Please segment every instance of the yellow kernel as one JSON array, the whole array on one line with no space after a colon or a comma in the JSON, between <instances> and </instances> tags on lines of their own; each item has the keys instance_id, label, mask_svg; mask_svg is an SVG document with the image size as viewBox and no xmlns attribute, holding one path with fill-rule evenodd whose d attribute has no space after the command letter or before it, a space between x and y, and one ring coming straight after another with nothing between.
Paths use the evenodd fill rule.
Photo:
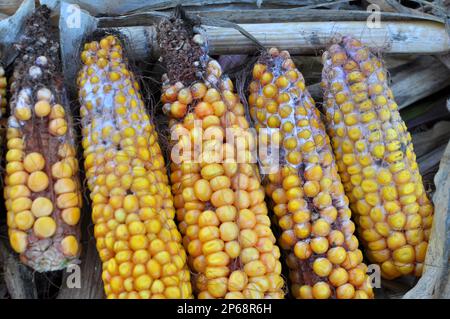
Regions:
<instances>
[{"instance_id":1,"label":"yellow kernel","mask_svg":"<svg viewBox=\"0 0 450 319\"><path fill-rule=\"evenodd\" d=\"M52 214L53 210L53 204L51 200L45 197L37 197L33 202L31 206L31 211L35 217L39 217L48 216Z\"/></svg>"},{"instance_id":2,"label":"yellow kernel","mask_svg":"<svg viewBox=\"0 0 450 319\"><path fill-rule=\"evenodd\" d=\"M318 282L313 286L312 290L312 294L315 299L328 299L331 295L331 290L328 284L324 282Z\"/></svg>"},{"instance_id":3,"label":"yellow kernel","mask_svg":"<svg viewBox=\"0 0 450 319\"><path fill-rule=\"evenodd\" d=\"M28 237L26 233L22 231L20 231L14 230L10 232L9 237L10 243L15 252L19 253L23 253L26 249L28 245Z\"/></svg>"},{"instance_id":4,"label":"yellow kernel","mask_svg":"<svg viewBox=\"0 0 450 319\"><path fill-rule=\"evenodd\" d=\"M34 232L38 237L43 238L47 238L53 236L53 235L56 231L56 224L53 218L49 217L40 217L35 221L33 229L34 229Z\"/></svg>"},{"instance_id":5,"label":"yellow kernel","mask_svg":"<svg viewBox=\"0 0 450 319\"><path fill-rule=\"evenodd\" d=\"M45 100L41 100L36 103L34 107L35 113L36 115L40 117L44 117L50 114L51 108L50 104L46 101Z\"/></svg>"},{"instance_id":6,"label":"yellow kernel","mask_svg":"<svg viewBox=\"0 0 450 319\"><path fill-rule=\"evenodd\" d=\"M315 274L321 277L324 277L329 275L332 270L333 266L331 262L328 259L324 258L317 258L313 263L313 270Z\"/></svg>"},{"instance_id":7,"label":"yellow kernel","mask_svg":"<svg viewBox=\"0 0 450 319\"><path fill-rule=\"evenodd\" d=\"M37 171L39 171L43 169L45 165L45 161L44 157L39 153L35 152L27 155L25 157L23 161L23 165L26 171L30 173Z\"/></svg>"},{"instance_id":8,"label":"yellow kernel","mask_svg":"<svg viewBox=\"0 0 450 319\"><path fill-rule=\"evenodd\" d=\"M68 128L67 123L64 118L58 118L51 120L49 123L49 131L52 135L59 136L64 135L67 131Z\"/></svg>"},{"instance_id":9,"label":"yellow kernel","mask_svg":"<svg viewBox=\"0 0 450 319\"><path fill-rule=\"evenodd\" d=\"M27 180L27 185L30 190L34 192L39 192L43 191L47 188L49 184L49 180L47 174L41 171L35 171L29 175L28 182Z\"/></svg>"},{"instance_id":10,"label":"yellow kernel","mask_svg":"<svg viewBox=\"0 0 450 319\"><path fill-rule=\"evenodd\" d=\"M14 219L15 224L19 230L21 230L25 231L29 229L33 226L34 221L34 217L32 213L28 210L25 210L15 214Z\"/></svg>"},{"instance_id":11,"label":"yellow kernel","mask_svg":"<svg viewBox=\"0 0 450 319\"><path fill-rule=\"evenodd\" d=\"M266 84L263 89L263 93L266 98L272 98L276 96L278 92L277 87L275 85L271 84Z\"/></svg>"},{"instance_id":12,"label":"yellow kernel","mask_svg":"<svg viewBox=\"0 0 450 319\"><path fill-rule=\"evenodd\" d=\"M61 246L63 254L67 256L71 256L72 257L77 255L79 251L79 246L78 241L76 237L72 235L69 235L64 238L61 242Z\"/></svg>"},{"instance_id":13,"label":"yellow kernel","mask_svg":"<svg viewBox=\"0 0 450 319\"><path fill-rule=\"evenodd\" d=\"M31 117L31 109L28 107L19 107L15 109L14 114L16 118L22 121L26 121L30 119Z\"/></svg>"},{"instance_id":14,"label":"yellow kernel","mask_svg":"<svg viewBox=\"0 0 450 319\"><path fill-rule=\"evenodd\" d=\"M384 157L385 148L384 145L380 144L376 145L375 145L372 150L372 153L375 157L380 159Z\"/></svg>"}]
</instances>

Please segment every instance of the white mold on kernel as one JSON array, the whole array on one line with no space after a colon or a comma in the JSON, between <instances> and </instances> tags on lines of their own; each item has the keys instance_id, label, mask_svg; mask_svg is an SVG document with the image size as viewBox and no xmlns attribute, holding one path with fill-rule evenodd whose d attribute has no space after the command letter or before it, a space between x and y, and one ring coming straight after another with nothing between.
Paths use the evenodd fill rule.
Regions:
<instances>
[{"instance_id":1,"label":"white mold on kernel","mask_svg":"<svg viewBox=\"0 0 450 319\"><path fill-rule=\"evenodd\" d=\"M204 45L205 42L203 36L199 34L196 34L193 38L193 42L201 46Z\"/></svg>"},{"instance_id":2,"label":"white mold on kernel","mask_svg":"<svg viewBox=\"0 0 450 319\"><path fill-rule=\"evenodd\" d=\"M39 101L44 100L48 101L46 102L51 102L53 98L53 95L51 91L47 88L42 88L37 91L37 98Z\"/></svg>"},{"instance_id":3,"label":"white mold on kernel","mask_svg":"<svg viewBox=\"0 0 450 319\"><path fill-rule=\"evenodd\" d=\"M8 127L15 128L20 128L21 126L19 122L16 118L15 116L10 116L8 119Z\"/></svg>"},{"instance_id":4,"label":"white mold on kernel","mask_svg":"<svg viewBox=\"0 0 450 319\"><path fill-rule=\"evenodd\" d=\"M36 62L35 60L36 65L41 66L47 66L48 62L48 61L47 57L43 56L38 56L40 57L36 58Z\"/></svg>"},{"instance_id":5,"label":"white mold on kernel","mask_svg":"<svg viewBox=\"0 0 450 319\"><path fill-rule=\"evenodd\" d=\"M171 106L171 104L169 103L165 103L162 108L164 114L170 114Z\"/></svg>"},{"instance_id":6,"label":"white mold on kernel","mask_svg":"<svg viewBox=\"0 0 450 319\"><path fill-rule=\"evenodd\" d=\"M29 88L24 88L23 90L22 88L18 94L17 103L19 105L29 105L31 101L31 89Z\"/></svg>"},{"instance_id":7,"label":"white mold on kernel","mask_svg":"<svg viewBox=\"0 0 450 319\"><path fill-rule=\"evenodd\" d=\"M37 79L42 76L42 71L40 67L36 66L31 66L29 70L29 76L33 79Z\"/></svg>"}]
</instances>

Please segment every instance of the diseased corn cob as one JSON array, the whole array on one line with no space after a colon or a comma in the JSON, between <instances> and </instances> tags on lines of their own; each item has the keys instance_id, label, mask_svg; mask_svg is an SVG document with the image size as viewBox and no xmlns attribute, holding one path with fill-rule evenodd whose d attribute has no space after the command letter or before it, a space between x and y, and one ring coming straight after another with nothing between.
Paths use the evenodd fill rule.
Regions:
<instances>
[{"instance_id":1,"label":"diseased corn cob","mask_svg":"<svg viewBox=\"0 0 450 319\"><path fill-rule=\"evenodd\" d=\"M6 96L7 80L5 75L5 71L0 62L0 118L1 118L6 114L6 110L7 102Z\"/></svg>"},{"instance_id":2,"label":"diseased corn cob","mask_svg":"<svg viewBox=\"0 0 450 319\"><path fill-rule=\"evenodd\" d=\"M367 255L371 261L380 265L383 277L392 278L409 274L421 275L432 224L433 208L424 189L407 127L402 120L387 81L386 71L381 61L357 40L345 36L340 43L333 45L323 55L324 68L322 77L328 128L334 149L340 174L353 211L357 214L355 218L360 236L367 250Z\"/></svg>"},{"instance_id":3,"label":"diseased corn cob","mask_svg":"<svg viewBox=\"0 0 450 319\"><path fill-rule=\"evenodd\" d=\"M139 89L139 85L126 63L119 40L113 36L107 36L100 40L85 44L81 57L83 65L78 77L79 96L81 107L84 156L85 160L84 164L92 203L92 219L95 224L94 233L100 257L103 263L103 277L105 291L108 298L191 298L190 274L186 264L186 254L181 244L181 236L174 222L175 209L162 154L158 142L157 133L146 112Z\"/></svg>"},{"instance_id":4,"label":"diseased corn cob","mask_svg":"<svg viewBox=\"0 0 450 319\"><path fill-rule=\"evenodd\" d=\"M175 140L172 151L171 175L172 189L180 230L184 236L183 241L189 255L188 261L193 274L194 284L199 298L252 298L283 298L283 280L281 276L280 252L270 228L271 224L264 198L264 192L256 165L251 162L252 135L246 136L249 125L242 105L234 92L231 80L223 74L220 65L206 54L201 46L205 40L198 34L194 35L186 27L181 19L174 18L162 22L159 26L158 38L163 60L169 72L163 76L163 109L171 116L170 127ZM173 153L177 148L187 152L200 150L198 159L190 157L177 158ZM234 145L233 137L246 140L240 145Z\"/></svg>"},{"instance_id":5,"label":"diseased corn cob","mask_svg":"<svg viewBox=\"0 0 450 319\"><path fill-rule=\"evenodd\" d=\"M272 164L280 167L269 167L275 154L268 154L259 158L268 171L266 179L266 193L271 198L275 215L282 232L278 243L286 253L290 276L292 294L297 298L373 298L373 293L366 274L367 266L362 262L363 256L358 247L358 239L353 235L354 227L344 190L338 174L329 140L314 101L305 87L303 76L296 68L287 51L280 52L275 47L262 55L253 68L253 79L249 87L249 100L250 112L259 136L260 143L267 144L268 149L279 149L280 161ZM270 143L276 144L272 148Z\"/></svg>"},{"instance_id":6,"label":"diseased corn cob","mask_svg":"<svg viewBox=\"0 0 450 319\"><path fill-rule=\"evenodd\" d=\"M56 40L51 36L52 32L49 22L50 10L44 6L38 9L28 20L23 38L18 46L20 53L16 59L11 87L11 115L8 121L5 187L4 191L10 242L13 249L19 253L23 262L38 271L51 271L61 269L76 261L80 252L78 223L82 201L79 189L78 168L67 98L64 91L59 56L59 46Z\"/></svg>"}]
</instances>

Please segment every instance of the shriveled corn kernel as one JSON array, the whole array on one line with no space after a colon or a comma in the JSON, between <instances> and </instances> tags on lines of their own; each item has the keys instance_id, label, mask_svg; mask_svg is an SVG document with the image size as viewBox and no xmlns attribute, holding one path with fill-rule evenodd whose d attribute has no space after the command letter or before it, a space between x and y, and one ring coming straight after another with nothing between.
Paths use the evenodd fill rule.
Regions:
<instances>
[{"instance_id":1,"label":"shriveled corn kernel","mask_svg":"<svg viewBox=\"0 0 450 319\"><path fill-rule=\"evenodd\" d=\"M52 165L51 169L52 173L52 176L55 178L61 179L62 178L68 178L73 176L73 170L71 166L67 163L62 161L59 161Z\"/></svg>"},{"instance_id":2,"label":"shriveled corn kernel","mask_svg":"<svg viewBox=\"0 0 450 319\"><path fill-rule=\"evenodd\" d=\"M59 136L66 134L68 127L67 128L67 123L64 119L60 118L58 118L51 120L49 123L49 131L52 135Z\"/></svg>"},{"instance_id":3,"label":"shriveled corn kernel","mask_svg":"<svg viewBox=\"0 0 450 319\"><path fill-rule=\"evenodd\" d=\"M26 171L30 173L37 171L39 171L43 169L45 165L45 160L41 153L34 152L25 156L24 160L23 161L23 165Z\"/></svg>"}]
</instances>

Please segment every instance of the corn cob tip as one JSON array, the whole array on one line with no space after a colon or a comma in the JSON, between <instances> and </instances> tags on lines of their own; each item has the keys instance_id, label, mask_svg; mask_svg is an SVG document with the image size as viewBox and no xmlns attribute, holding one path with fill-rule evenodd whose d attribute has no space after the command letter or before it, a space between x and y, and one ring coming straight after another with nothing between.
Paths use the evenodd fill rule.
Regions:
<instances>
[{"instance_id":1,"label":"corn cob tip","mask_svg":"<svg viewBox=\"0 0 450 319\"><path fill-rule=\"evenodd\" d=\"M165 77L169 81L162 83L166 85L180 82L187 86L197 80L202 71L203 63L205 40L202 35L195 32L191 21L174 16L169 19L163 19L158 26L157 38L161 53L161 58L166 65L170 66Z\"/></svg>"}]
</instances>

